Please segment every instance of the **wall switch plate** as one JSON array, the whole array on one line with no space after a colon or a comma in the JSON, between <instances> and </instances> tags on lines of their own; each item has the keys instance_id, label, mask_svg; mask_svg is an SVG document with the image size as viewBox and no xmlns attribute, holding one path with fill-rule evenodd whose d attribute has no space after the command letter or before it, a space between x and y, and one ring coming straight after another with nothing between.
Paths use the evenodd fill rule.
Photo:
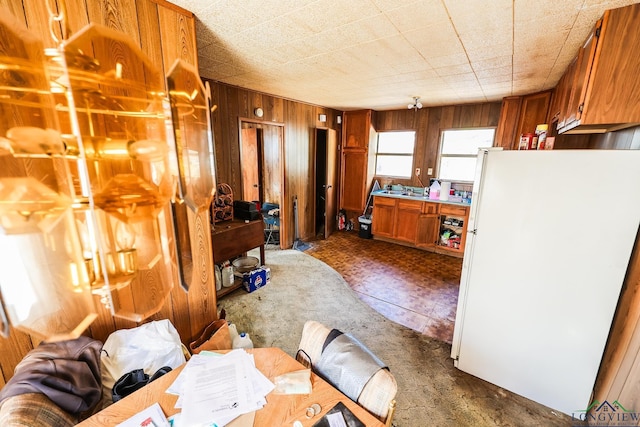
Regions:
<instances>
[{"instance_id":1,"label":"wall switch plate","mask_svg":"<svg viewBox=\"0 0 640 427\"><path fill-rule=\"evenodd\" d=\"M432 175L433 173L433 168L428 168L427 171L427 175Z\"/></svg>"}]
</instances>

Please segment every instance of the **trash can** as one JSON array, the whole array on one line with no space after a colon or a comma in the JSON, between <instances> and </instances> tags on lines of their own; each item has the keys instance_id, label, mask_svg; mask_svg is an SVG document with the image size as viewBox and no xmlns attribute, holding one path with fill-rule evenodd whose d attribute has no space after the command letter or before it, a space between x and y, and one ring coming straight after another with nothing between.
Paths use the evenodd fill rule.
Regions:
<instances>
[{"instance_id":1,"label":"trash can","mask_svg":"<svg viewBox=\"0 0 640 427\"><path fill-rule=\"evenodd\" d=\"M372 223L371 219L364 216L361 216L358 218L359 222L359 237L367 239L372 239L371 224Z\"/></svg>"}]
</instances>

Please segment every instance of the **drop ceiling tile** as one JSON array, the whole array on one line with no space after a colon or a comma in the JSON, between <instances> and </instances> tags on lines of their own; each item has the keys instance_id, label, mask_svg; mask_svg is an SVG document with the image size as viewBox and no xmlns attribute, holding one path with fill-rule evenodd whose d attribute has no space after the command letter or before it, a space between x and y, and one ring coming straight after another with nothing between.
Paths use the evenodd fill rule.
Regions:
<instances>
[{"instance_id":1,"label":"drop ceiling tile","mask_svg":"<svg viewBox=\"0 0 640 427\"><path fill-rule=\"evenodd\" d=\"M471 59L471 65L474 71L477 72L485 70L506 67L511 67L513 58L511 54L506 55L490 57L490 58L479 60Z\"/></svg>"},{"instance_id":2,"label":"drop ceiling tile","mask_svg":"<svg viewBox=\"0 0 640 427\"><path fill-rule=\"evenodd\" d=\"M435 72L441 77L455 76L460 75L473 75L473 71L469 63L457 65L451 66L438 68L434 68Z\"/></svg>"},{"instance_id":3,"label":"drop ceiling tile","mask_svg":"<svg viewBox=\"0 0 640 427\"><path fill-rule=\"evenodd\" d=\"M458 53L441 56L432 56L427 58L428 61L434 69L437 68L441 68L459 65L469 64L469 60L465 53L462 50L462 53Z\"/></svg>"},{"instance_id":4,"label":"drop ceiling tile","mask_svg":"<svg viewBox=\"0 0 640 427\"><path fill-rule=\"evenodd\" d=\"M500 67L481 70L474 70L475 74L479 80L487 78L505 77L510 80L512 76L513 69L511 65Z\"/></svg>"},{"instance_id":5,"label":"drop ceiling tile","mask_svg":"<svg viewBox=\"0 0 640 427\"><path fill-rule=\"evenodd\" d=\"M423 1L413 2L389 10L385 8L385 14L394 25L401 31L406 32L421 29L432 26L439 26L448 21L448 15L440 0L427 0Z\"/></svg>"}]
</instances>

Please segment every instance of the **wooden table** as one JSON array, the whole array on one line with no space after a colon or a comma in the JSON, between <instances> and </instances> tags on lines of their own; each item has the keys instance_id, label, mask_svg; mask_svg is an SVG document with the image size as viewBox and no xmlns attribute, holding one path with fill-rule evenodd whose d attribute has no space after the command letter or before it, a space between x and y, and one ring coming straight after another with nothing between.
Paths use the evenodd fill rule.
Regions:
<instances>
[{"instance_id":1,"label":"wooden table","mask_svg":"<svg viewBox=\"0 0 640 427\"><path fill-rule=\"evenodd\" d=\"M264 242L264 222L261 216L258 220L250 221L246 221L237 219L216 223L211 233L212 241L213 259L215 265L244 254L250 250L259 247L260 249L260 265L264 265L265 257ZM217 296L220 297L231 292L241 286L241 280L237 280L232 287L223 288L217 292Z\"/></svg>"},{"instance_id":2,"label":"wooden table","mask_svg":"<svg viewBox=\"0 0 640 427\"><path fill-rule=\"evenodd\" d=\"M308 395L276 395L271 393L266 396L267 404L263 408L255 412L254 427L292 426L297 419L306 427L310 427L315 423L338 402L343 402L367 427L384 427L384 424L325 381L316 375L312 373L312 393ZM104 426L113 426L125 420L156 402L158 402L167 417L180 411L174 408L177 396L165 393L183 367L172 371L132 394L108 407L79 424L81 427ZM304 369L302 365L279 348L261 348L246 350L254 355L256 366L261 372L273 382L276 376L289 372ZM322 409L320 414L308 420L305 415L306 409L315 403L319 403Z\"/></svg>"}]
</instances>

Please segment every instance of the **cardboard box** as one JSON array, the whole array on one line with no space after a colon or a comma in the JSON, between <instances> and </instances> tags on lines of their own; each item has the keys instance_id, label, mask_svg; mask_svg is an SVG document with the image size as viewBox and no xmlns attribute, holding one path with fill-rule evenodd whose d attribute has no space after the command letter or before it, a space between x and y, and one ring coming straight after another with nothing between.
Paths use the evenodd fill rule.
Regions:
<instances>
[{"instance_id":1,"label":"cardboard box","mask_svg":"<svg viewBox=\"0 0 640 427\"><path fill-rule=\"evenodd\" d=\"M258 289L267 285L270 281L270 277L271 273L269 267L261 266L249 272L243 274L242 284L245 290L250 293Z\"/></svg>"}]
</instances>

